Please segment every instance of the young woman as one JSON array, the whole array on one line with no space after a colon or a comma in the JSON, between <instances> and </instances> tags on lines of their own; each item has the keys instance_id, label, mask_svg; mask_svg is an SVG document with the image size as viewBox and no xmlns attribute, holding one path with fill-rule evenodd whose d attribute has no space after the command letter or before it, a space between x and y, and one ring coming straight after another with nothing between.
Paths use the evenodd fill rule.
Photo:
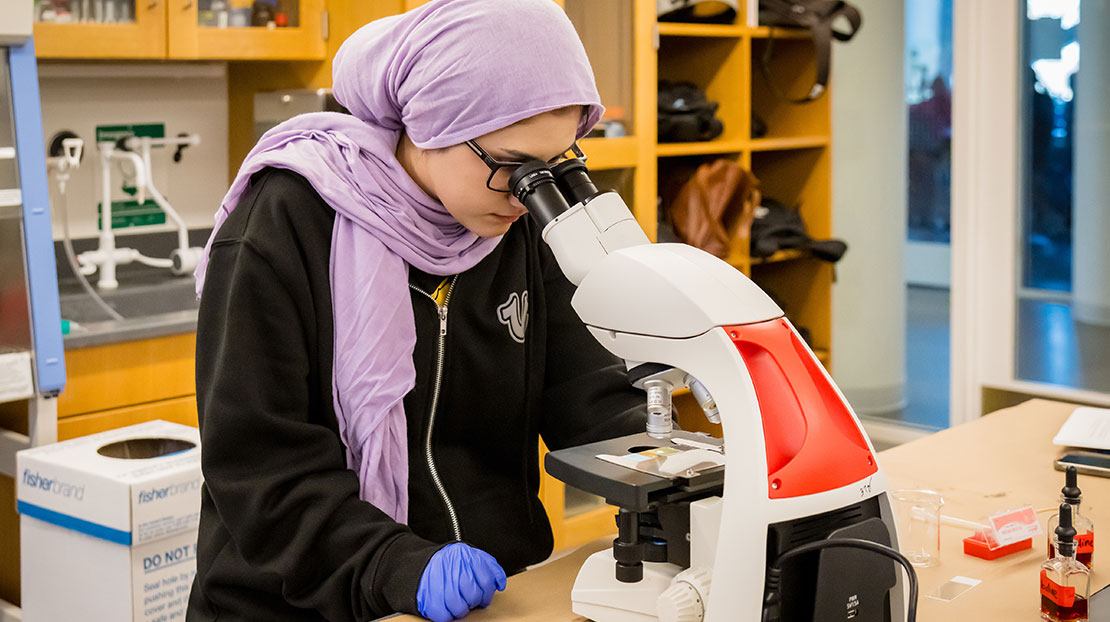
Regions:
<instances>
[{"instance_id":1,"label":"young woman","mask_svg":"<svg viewBox=\"0 0 1110 622\"><path fill-rule=\"evenodd\" d=\"M269 131L248 156L222 204L196 281L201 299L197 352L197 387L205 478L195 578L188 613L189 621L294 620L364 621L394 612L416 613L437 621L457 619L488 604L509 575L549 556L553 537L539 498L538 438L554 449L644 430L643 395L629 387L620 364L591 338L568 304L573 292L522 205L506 191L513 165L529 159L558 162L599 119L602 110L584 50L565 14L550 0L436 0L415 10L366 25L345 42L334 60L334 95L352 114L322 113L300 116Z\"/></svg>"}]
</instances>

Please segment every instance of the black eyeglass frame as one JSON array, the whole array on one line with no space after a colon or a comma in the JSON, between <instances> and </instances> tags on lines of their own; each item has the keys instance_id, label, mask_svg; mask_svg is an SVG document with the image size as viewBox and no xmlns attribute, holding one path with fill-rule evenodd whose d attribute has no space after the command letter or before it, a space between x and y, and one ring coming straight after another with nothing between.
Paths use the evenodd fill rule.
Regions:
<instances>
[{"instance_id":1,"label":"black eyeglass frame","mask_svg":"<svg viewBox=\"0 0 1110 622\"><path fill-rule=\"evenodd\" d=\"M490 170L490 174L486 182L486 187L492 191L503 193L511 193L511 189L500 189L492 187L492 179L500 169L510 167L515 168L521 166L525 162L515 161L501 161L492 157L473 140L468 140L464 142L483 162ZM569 150L574 154L576 158L584 162L588 159L576 141L571 146Z\"/></svg>"}]
</instances>

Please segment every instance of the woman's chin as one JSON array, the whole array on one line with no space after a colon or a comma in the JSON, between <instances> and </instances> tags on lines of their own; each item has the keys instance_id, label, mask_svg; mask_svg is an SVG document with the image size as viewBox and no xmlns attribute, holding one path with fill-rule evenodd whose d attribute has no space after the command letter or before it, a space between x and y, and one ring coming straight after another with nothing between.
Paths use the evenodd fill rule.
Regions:
<instances>
[{"instance_id":1,"label":"woman's chin","mask_svg":"<svg viewBox=\"0 0 1110 622\"><path fill-rule=\"evenodd\" d=\"M491 215L487 218L484 218L472 223L463 223L470 231L483 238L491 238L501 236L507 233L512 224L517 219L510 219L495 215Z\"/></svg>"}]
</instances>

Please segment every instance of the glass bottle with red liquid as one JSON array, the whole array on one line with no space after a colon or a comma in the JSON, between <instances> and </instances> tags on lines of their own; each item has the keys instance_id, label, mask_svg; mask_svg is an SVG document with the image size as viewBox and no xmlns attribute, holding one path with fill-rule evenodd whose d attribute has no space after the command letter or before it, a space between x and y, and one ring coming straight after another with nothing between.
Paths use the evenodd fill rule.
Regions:
<instances>
[{"instance_id":1,"label":"glass bottle with red liquid","mask_svg":"<svg viewBox=\"0 0 1110 622\"><path fill-rule=\"evenodd\" d=\"M1075 558L1089 569L1093 567L1094 538L1094 526L1092 521L1080 512L1081 492L1077 485L1077 472L1075 466L1068 466L1066 470L1066 485L1061 490L1061 502L1069 504L1072 509L1072 524L1076 532L1076 551ZM1059 520L1059 514L1054 514L1049 520L1047 532L1048 542L1048 559L1056 556L1054 545L1054 533Z\"/></svg>"},{"instance_id":2,"label":"glass bottle with red liquid","mask_svg":"<svg viewBox=\"0 0 1110 622\"><path fill-rule=\"evenodd\" d=\"M1072 524L1072 506L1066 502L1060 505L1059 524L1055 529L1056 539L1056 556L1044 562L1040 567L1041 618L1049 622L1064 622L1088 620L1089 572L1086 566L1075 559L1076 544L1076 531Z\"/></svg>"}]
</instances>

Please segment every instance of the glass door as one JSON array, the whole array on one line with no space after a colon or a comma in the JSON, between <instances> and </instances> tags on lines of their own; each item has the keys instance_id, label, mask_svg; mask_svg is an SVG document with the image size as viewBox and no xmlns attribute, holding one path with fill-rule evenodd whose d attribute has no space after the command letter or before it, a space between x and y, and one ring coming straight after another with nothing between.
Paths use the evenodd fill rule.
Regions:
<instances>
[{"instance_id":1,"label":"glass door","mask_svg":"<svg viewBox=\"0 0 1110 622\"><path fill-rule=\"evenodd\" d=\"M1110 236L1110 152L1110 82L1105 78L1110 62L1110 47L1104 34L1110 30L1110 0L956 0L956 51L953 150L953 422L964 421L1035 396L1110 407L1110 253L1105 252Z\"/></svg>"}]
</instances>

